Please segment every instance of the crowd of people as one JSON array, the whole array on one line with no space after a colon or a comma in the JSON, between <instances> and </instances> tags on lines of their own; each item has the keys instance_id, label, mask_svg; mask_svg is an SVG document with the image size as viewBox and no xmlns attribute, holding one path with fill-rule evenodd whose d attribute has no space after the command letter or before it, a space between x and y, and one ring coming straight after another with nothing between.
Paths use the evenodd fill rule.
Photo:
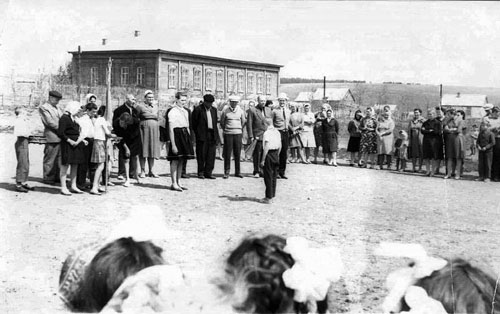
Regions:
<instances>
[{"instance_id":1,"label":"crowd of people","mask_svg":"<svg viewBox=\"0 0 500 314\"><path fill-rule=\"evenodd\" d=\"M146 239L154 232L156 236L164 233L157 220L164 221L159 207L148 206L146 213L157 213L146 218L155 220L139 228L149 227L146 231L128 224L117 227L125 230L112 233L104 242L77 249L70 254L64 263L60 274L59 294L69 309L76 312L125 313L327 313L332 306L332 301L328 299L340 290L332 287L346 277L345 265L349 263L337 248L332 246L323 247L302 237L284 237L273 234L246 237L233 249L229 251L223 263L209 272L203 271L204 267L187 271L180 264L169 264L168 249L160 247L159 238ZM472 313L481 314L500 313L500 296L496 279L488 273L460 258L447 259L429 256L421 245L383 242L374 249L375 263L379 263L388 258L405 258L410 260L410 264L388 274L386 282L387 295L376 307L381 308L383 313ZM161 228L152 232L150 225Z\"/></svg>"},{"instance_id":2,"label":"crowd of people","mask_svg":"<svg viewBox=\"0 0 500 314\"><path fill-rule=\"evenodd\" d=\"M127 95L125 103L114 110L111 124L104 119L106 106L97 107L97 97L92 94L87 95L85 104L70 101L62 110L58 105L62 95L56 91L50 91L48 102L39 107L46 140L43 163L43 180L47 183L60 183L62 195L79 194L88 189L91 194L99 195L106 190L102 185L112 184L109 180L109 156L113 156L113 143L118 152L118 179L123 180L123 187L131 186L131 178L137 183L147 175L153 178L159 177L155 170L155 161L161 157L161 147L167 146L167 158L170 162L171 190L182 192L188 188L181 183L181 178L187 178L186 167L188 160L196 158L198 179L216 179L213 173L216 158L222 159L224 163L223 179L229 179L231 164L234 159L234 177L243 178L240 161L253 160L253 177L263 177L269 191L263 201L271 204L277 179L287 179L286 164L300 162L306 164L317 163L322 148L323 164L337 167L337 153L339 149L339 124L331 107L326 102L316 114L311 111L311 105L307 103L300 109L281 92L278 97L278 105L262 96L244 103L234 94L224 103L218 103L210 93L194 106L190 106L187 95L181 92L176 93L175 100L165 113L161 113L153 92L149 90L144 93L144 101L138 103L134 95ZM465 114L462 110L434 108L427 113L427 119L422 118L422 111L416 108L406 127L396 132L389 105L377 112L371 107L356 111L352 120L347 124L349 165L375 169L390 169L395 158L395 171L404 171L411 160L412 172L421 172L424 165L427 177L440 174L440 166L445 165L444 178L460 179L463 175L464 161L469 147L472 154L478 153L479 181L500 180L500 108L489 105L485 107L486 116L481 120L478 131L476 125L468 131L465 122ZM18 163L15 188L22 193L34 189L27 182L29 163L27 140L31 132L23 108L18 109L15 129ZM471 147L466 146L466 135L471 137ZM65 184L69 169L70 187ZM270 127L269 137L263 136ZM279 134L279 144L273 140ZM116 136L121 140L109 140Z\"/></svg>"}]
</instances>

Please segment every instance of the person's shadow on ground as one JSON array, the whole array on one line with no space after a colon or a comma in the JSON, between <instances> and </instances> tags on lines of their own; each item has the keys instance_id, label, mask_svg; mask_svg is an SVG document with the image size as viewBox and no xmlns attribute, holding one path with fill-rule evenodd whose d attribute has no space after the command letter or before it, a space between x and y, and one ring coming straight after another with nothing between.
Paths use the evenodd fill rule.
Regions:
<instances>
[{"instance_id":1,"label":"person's shadow on ground","mask_svg":"<svg viewBox=\"0 0 500 314\"><path fill-rule=\"evenodd\" d=\"M35 190L33 191L29 191L29 193L40 193L59 194L60 192L60 187L34 186ZM0 185L0 189L1 189L13 192L19 193L21 192L17 191L16 184L12 183L1 182Z\"/></svg>"},{"instance_id":2,"label":"person's shadow on ground","mask_svg":"<svg viewBox=\"0 0 500 314\"><path fill-rule=\"evenodd\" d=\"M220 198L225 198L229 200L230 201L249 201L253 202L262 203L261 199L255 197L237 196L221 195Z\"/></svg>"}]
</instances>

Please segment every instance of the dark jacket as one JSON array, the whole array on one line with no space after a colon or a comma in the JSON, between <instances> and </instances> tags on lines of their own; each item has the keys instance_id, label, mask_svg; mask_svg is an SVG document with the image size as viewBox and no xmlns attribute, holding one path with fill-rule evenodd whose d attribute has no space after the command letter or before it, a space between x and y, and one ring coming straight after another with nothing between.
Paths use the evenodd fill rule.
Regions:
<instances>
[{"instance_id":1,"label":"dark jacket","mask_svg":"<svg viewBox=\"0 0 500 314\"><path fill-rule=\"evenodd\" d=\"M263 134L267 129L268 125L272 118L271 116L272 114L270 107L264 107L264 115L262 110L256 107L251 107L248 111L247 126L248 136L254 138L258 137L261 141Z\"/></svg>"},{"instance_id":2,"label":"dark jacket","mask_svg":"<svg viewBox=\"0 0 500 314\"><path fill-rule=\"evenodd\" d=\"M207 140L207 135L209 131L205 106L204 104L195 107L192 114L192 128L195 134L196 140L203 142ZM212 128L211 132L213 133L213 137L218 144L219 140L219 136L217 126L217 109L214 107L210 107L210 112L212 120Z\"/></svg>"},{"instance_id":3,"label":"dark jacket","mask_svg":"<svg viewBox=\"0 0 500 314\"><path fill-rule=\"evenodd\" d=\"M138 122L138 113L136 109L135 108L131 108L132 110L132 114L128 106L124 103L124 104L115 109L113 113L112 122L113 129L116 135L122 137L124 137L125 133L124 135L125 130L120 126L119 121L121 115L126 112L131 114L131 115L134 120L134 125L136 121L136 118Z\"/></svg>"}]
</instances>

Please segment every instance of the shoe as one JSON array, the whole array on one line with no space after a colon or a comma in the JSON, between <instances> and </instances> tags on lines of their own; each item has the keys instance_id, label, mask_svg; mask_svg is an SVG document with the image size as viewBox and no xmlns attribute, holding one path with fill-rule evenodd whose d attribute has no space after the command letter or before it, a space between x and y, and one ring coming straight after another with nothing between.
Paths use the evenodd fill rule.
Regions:
<instances>
[{"instance_id":1,"label":"shoe","mask_svg":"<svg viewBox=\"0 0 500 314\"><path fill-rule=\"evenodd\" d=\"M216 177L212 175L207 176L203 177L207 179L212 179L212 180L216 179Z\"/></svg>"},{"instance_id":2,"label":"shoe","mask_svg":"<svg viewBox=\"0 0 500 314\"><path fill-rule=\"evenodd\" d=\"M123 185L125 187L129 187L130 185L130 181L127 180Z\"/></svg>"},{"instance_id":3,"label":"shoe","mask_svg":"<svg viewBox=\"0 0 500 314\"><path fill-rule=\"evenodd\" d=\"M29 191L29 190L25 188L25 187L21 185L17 185L16 187L16 191L23 193L28 193Z\"/></svg>"},{"instance_id":4,"label":"shoe","mask_svg":"<svg viewBox=\"0 0 500 314\"><path fill-rule=\"evenodd\" d=\"M99 192L98 192L91 190L89 193L93 195L103 195Z\"/></svg>"},{"instance_id":5,"label":"shoe","mask_svg":"<svg viewBox=\"0 0 500 314\"><path fill-rule=\"evenodd\" d=\"M107 185L110 186L114 186L115 184L111 182L108 182Z\"/></svg>"},{"instance_id":6,"label":"shoe","mask_svg":"<svg viewBox=\"0 0 500 314\"><path fill-rule=\"evenodd\" d=\"M473 181L486 181L482 178L477 178Z\"/></svg>"},{"instance_id":7,"label":"shoe","mask_svg":"<svg viewBox=\"0 0 500 314\"><path fill-rule=\"evenodd\" d=\"M33 191L36 189L33 187L28 185L28 184L24 184L21 186L29 191Z\"/></svg>"},{"instance_id":8,"label":"shoe","mask_svg":"<svg viewBox=\"0 0 500 314\"><path fill-rule=\"evenodd\" d=\"M267 204L271 204L271 199L267 198L263 198L261 201L261 203Z\"/></svg>"},{"instance_id":9,"label":"shoe","mask_svg":"<svg viewBox=\"0 0 500 314\"><path fill-rule=\"evenodd\" d=\"M73 194L68 190L61 190L60 194L61 192L61 194L66 196L70 196Z\"/></svg>"},{"instance_id":10,"label":"shoe","mask_svg":"<svg viewBox=\"0 0 500 314\"><path fill-rule=\"evenodd\" d=\"M287 179L289 178L284 175L283 175L278 176L282 179Z\"/></svg>"},{"instance_id":11,"label":"shoe","mask_svg":"<svg viewBox=\"0 0 500 314\"><path fill-rule=\"evenodd\" d=\"M180 187L178 187L170 186L170 189L174 191L182 192L184 190Z\"/></svg>"},{"instance_id":12,"label":"shoe","mask_svg":"<svg viewBox=\"0 0 500 314\"><path fill-rule=\"evenodd\" d=\"M331 164L335 167L338 167L338 164L336 163Z\"/></svg>"},{"instance_id":13,"label":"shoe","mask_svg":"<svg viewBox=\"0 0 500 314\"><path fill-rule=\"evenodd\" d=\"M190 177L186 174L182 174L181 177L182 178L186 179Z\"/></svg>"},{"instance_id":14,"label":"shoe","mask_svg":"<svg viewBox=\"0 0 500 314\"><path fill-rule=\"evenodd\" d=\"M198 177L197 175L198 179L204 179L206 178L202 175L198 175Z\"/></svg>"},{"instance_id":15,"label":"shoe","mask_svg":"<svg viewBox=\"0 0 500 314\"><path fill-rule=\"evenodd\" d=\"M491 180L487 178L485 179L484 180L485 183L489 183L490 181Z\"/></svg>"},{"instance_id":16,"label":"shoe","mask_svg":"<svg viewBox=\"0 0 500 314\"><path fill-rule=\"evenodd\" d=\"M145 178L146 176L144 172L141 172L139 175L140 178Z\"/></svg>"},{"instance_id":17,"label":"shoe","mask_svg":"<svg viewBox=\"0 0 500 314\"><path fill-rule=\"evenodd\" d=\"M179 186L182 190L188 190L188 188L187 187Z\"/></svg>"},{"instance_id":18,"label":"shoe","mask_svg":"<svg viewBox=\"0 0 500 314\"><path fill-rule=\"evenodd\" d=\"M323 160L323 164L327 164L329 163L325 160Z\"/></svg>"},{"instance_id":19,"label":"shoe","mask_svg":"<svg viewBox=\"0 0 500 314\"><path fill-rule=\"evenodd\" d=\"M155 178L159 178L159 175L158 175L154 173L149 173L148 176L151 177Z\"/></svg>"},{"instance_id":20,"label":"shoe","mask_svg":"<svg viewBox=\"0 0 500 314\"><path fill-rule=\"evenodd\" d=\"M123 175L118 175L117 178L119 180L124 180L125 179Z\"/></svg>"},{"instance_id":21,"label":"shoe","mask_svg":"<svg viewBox=\"0 0 500 314\"><path fill-rule=\"evenodd\" d=\"M98 190L100 192L106 192L106 189L105 188L99 187Z\"/></svg>"},{"instance_id":22,"label":"shoe","mask_svg":"<svg viewBox=\"0 0 500 314\"><path fill-rule=\"evenodd\" d=\"M241 178L245 177L243 175L239 174L235 174L235 177Z\"/></svg>"},{"instance_id":23,"label":"shoe","mask_svg":"<svg viewBox=\"0 0 500 314\"><path fill-rule=\"evenodd\" d=\"M71 188L70 191L71 192L77 194L83 194L84 192L78 189Z\"/></svg>"},{"instance_id":24,"label":"shoe","mask_svg":"<svg viewBox=\"0 0 500 314\"><path fill-rule=\"evenodd\" d=\"M454 177L456 180L460 180L461 177L457 175Z\"/></svg>"},{"instance_id":25,"label":"shoe","mask_svg":"<svg viewBox=\"0 0 500 314\"><path fill-rule=\"evenodd\" d=\"M259 178L260 176L260 174L258 173L256 173L252 176L255 178Z\"/></svg>"},{"instance_id":26,"label":"shoe","mask_svg":"<svg viewBox=\"0 0 500 314\"><path fill-rule=\"evenodd\" d=\"M451 178L450 177L450 175L446 175L442 178L447 179Z\"/></svg>"},{"instance_id":27,"label":"shoe","mask_svg":"<svg viewBox=\"0 0 500 314\"><path fill-rule=\"evenodd\" d=\"M350 163L349 166L353 167L355 164L354 163Z\"/></svg>"},{"instance_id":28,"label":"shoe","mask_svg":"<svg viewBox=\"0 0 500 314\"><path fill-rule=\"evenodd\" d=\"M228 179L229 175L228 174L224 174L223 179Z\"/></svg>"}]
</instances>

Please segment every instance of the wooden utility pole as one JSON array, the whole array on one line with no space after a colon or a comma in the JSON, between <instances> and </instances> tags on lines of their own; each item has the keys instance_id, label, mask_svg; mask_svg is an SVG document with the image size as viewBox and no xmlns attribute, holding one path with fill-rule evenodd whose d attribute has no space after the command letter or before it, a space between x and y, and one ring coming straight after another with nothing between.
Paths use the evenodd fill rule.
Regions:
<instances>
[{"instance_id":1,"label":"wooden utility pole","mask_svg":"<svg viewBox=\"0 0 500 314\"><path fill-rule=\"evenodd\" d=\"M106 75L106 113L105 117L107 121L111 123L112 121L112 114L111 93L111 81L112 65L112 61L111 57L108 59L108 63Z\"/></svg>"},{"instance_id":2,"label":"wooden utility pole","mask_svg":"<svg viewBox=\"0 0 500 314\"><path fill-rule=\"evenodd\" d=\"M440 101L439 106L442 111L442 84L440 84L440 92L439 90L440 97Z\"/></svg>"},{"instance_id":3,"label":"wooden utility pole","mask_svg":"<svg viewBox=\"0 0 500 314\"><path fill-rule=\"evenodd\" d=\"M78 49L78 80L77 89L78 97L78 101L81 101L81 47L79 44Z\"/></svg>"},{"instance_id":4,"label":"wooden utility pole","mask_svg":"<svg viewBox=\"0 0 500 314\"><path fill-rule=\"evenodd\" d=\"M326 76L324 76L323 83L323 101L326 102Z\"/></svg>"}]
</instances>

